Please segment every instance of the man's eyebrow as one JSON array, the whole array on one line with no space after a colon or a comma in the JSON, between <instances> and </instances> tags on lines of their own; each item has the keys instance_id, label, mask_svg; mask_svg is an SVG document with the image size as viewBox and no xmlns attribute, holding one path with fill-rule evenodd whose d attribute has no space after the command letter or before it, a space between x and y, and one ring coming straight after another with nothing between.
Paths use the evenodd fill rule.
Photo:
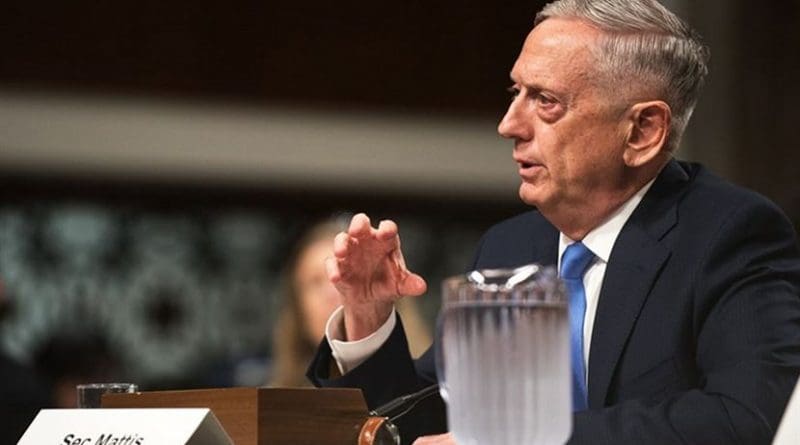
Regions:
<instances>
[{"instance_id":1,"label":"man's eyebrow","mask_svg":"<svg viewBox=\"0 0 800 445\"><path fill-rule=\"evenodd\" d=\"M548 90L541 85L537 83L527 83L519 81L515 81L512 77L511 81L515 87L517 85L524 87L529 90L538 91L543 91Z\"/></svg>"},{"instance_id":2,"label":"man's eyebrow","mask_svg":"<svg viewBox=\"0 0 800 445\"><path fill-rule=\"evenodd\" d=\"M516 77L513 71L509 75L509 79L513 85L517 85L525 87L533 90L540 91L544 90L543 86L535 83L528 83L521 81L517 75Z\"/></svg>"}]
</instances>

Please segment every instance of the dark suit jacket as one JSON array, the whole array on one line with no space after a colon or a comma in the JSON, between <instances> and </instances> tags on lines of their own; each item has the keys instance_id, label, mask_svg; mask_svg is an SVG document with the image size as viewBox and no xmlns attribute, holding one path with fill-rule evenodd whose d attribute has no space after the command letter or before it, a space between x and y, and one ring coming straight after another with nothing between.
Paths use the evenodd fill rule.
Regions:
<instances>
[{"instance_id":1,"label":"dark suit jacket","mask_svg":"<svg viewBox=\"0 0 800 445\"><path fill-rule=\"evenodd\" d=\"M621 231L610 256L599 299L588 366L589 410L575 414L571 444L614 444L753 444L770 442L800 371L800 255L794 230L782 212L763 197L727 183L697 165L672 161L666 166ZM371 407L435 381L431 351L414 363L409 356L401 323L375 355L342 378L327 379L332 357L325 341L309 370L309 376L318 386L352 386L362 388ZM510 267L532 262L555 264L557 260L558 231L535 210L497 224L485 234L478 248L474 268ZM401 430L408 436L438 429L425 424L436 408L419 411Z\"/></svg>"}]
</instances>

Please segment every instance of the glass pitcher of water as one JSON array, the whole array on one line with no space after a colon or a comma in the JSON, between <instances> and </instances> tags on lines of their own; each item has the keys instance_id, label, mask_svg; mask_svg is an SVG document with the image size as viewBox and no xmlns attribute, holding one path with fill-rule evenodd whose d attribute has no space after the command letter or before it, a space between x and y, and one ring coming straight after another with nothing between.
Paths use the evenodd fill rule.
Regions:
<instances>
[{"instance_id":1,"label":"glass pitcher of water","mask_svg":"<svg viewBox=\"0 0 800 445\"><path fill-rule=\"evenodd\" d=\"M459 445L564 444L571 434L572 416L568 305L566 295L555 268L532 264L513 269L481 270L447 279L443 282L442 307L439 320L436 363L442 397L447 402L449 427Z\"/></svg>"}]
</instances>

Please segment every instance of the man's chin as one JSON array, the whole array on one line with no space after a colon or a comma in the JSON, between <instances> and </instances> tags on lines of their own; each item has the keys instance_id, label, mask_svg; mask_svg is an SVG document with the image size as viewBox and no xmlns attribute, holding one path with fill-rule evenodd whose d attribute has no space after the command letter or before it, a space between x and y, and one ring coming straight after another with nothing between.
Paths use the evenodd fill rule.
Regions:
<instances>
[{"instance_id":1,"label":"man's chin","mask_svg":"<svg viewBox=\"0 0 800 445\"><path fill-rule=\"evenodd\" d=\"M535 188L530 184L522 183L519 189L518 193L521 200L526 204L535 207L539 207L541 203L541 196Z\"/></svg>"}]
</instances>

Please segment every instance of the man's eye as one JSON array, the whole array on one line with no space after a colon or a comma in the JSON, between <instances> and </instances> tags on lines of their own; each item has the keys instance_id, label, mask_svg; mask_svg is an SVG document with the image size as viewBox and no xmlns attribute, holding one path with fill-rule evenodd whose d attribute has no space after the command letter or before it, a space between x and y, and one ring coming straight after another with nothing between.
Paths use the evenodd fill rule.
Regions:
<instances>
[{"instance_id":1,"label":"man's eye","mask_svg":"<svg viewBox=\"0 0 800 445\"><path fill-rule=\"evenodd\" d=\"M546 95L540 94L538 95L537 95L536 99L538 103L544 106L551 106L556 104L558 102L554 99Z\"/></svg>"}]
</instances>

